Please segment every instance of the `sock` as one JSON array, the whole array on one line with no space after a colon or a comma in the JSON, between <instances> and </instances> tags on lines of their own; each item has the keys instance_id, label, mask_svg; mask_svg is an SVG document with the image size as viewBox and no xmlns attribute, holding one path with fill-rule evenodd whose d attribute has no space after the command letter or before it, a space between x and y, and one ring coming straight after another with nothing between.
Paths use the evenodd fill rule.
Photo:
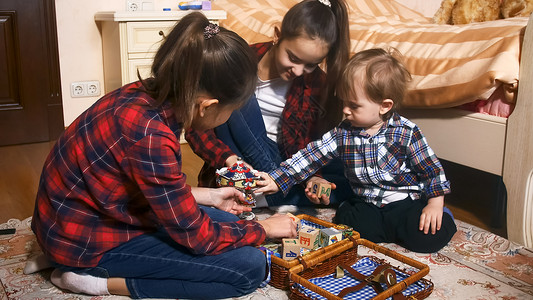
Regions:
<instances>
[{"instance_id":1,"label":"sock","mask_svg":"<svg viewBox=\"0 0 533 300\"><path fill-rule=\"evenodd\" d=\"M62 289L71 291L75 293L81 293L91 295L109 295L107 287L107 278L97 277L90 275L83 274L79 274L72 272L63 272L56 268L51 275L51 280L53 284Z\"/></svg>"},{"instance_id":2,"label":"sock","mask_svg":"<svg viewBox=\"0 0 533 300\"><path fill-rule=\"evenodd\" d=\"M41 254L28 260L26 263L23 273L27 275L52 267L51 263L50 262L44 254Z\"/></svg>"}]
</instances>

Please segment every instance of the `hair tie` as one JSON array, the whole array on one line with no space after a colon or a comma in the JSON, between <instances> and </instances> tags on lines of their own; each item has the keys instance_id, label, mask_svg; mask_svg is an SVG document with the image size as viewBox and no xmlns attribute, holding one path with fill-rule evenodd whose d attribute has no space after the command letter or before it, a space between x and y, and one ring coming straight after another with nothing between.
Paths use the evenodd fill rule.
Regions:
<instances>
[{"instance_id":1,"label":"hair tie","mask_svg":"<svg viewBox=\"0 0 533 300\"><path fill-rule=\"evenodd\" d=\"M207 40L211 38L220 32L220 28L218 25L211 23L209 23L204 29L204 38Z\"/></svg>"},{"instance_id":2,"label":"hair tie","mask_svg":"<svg viewBox=\"0 0 533 300\"><path fill-rule=\"evenodd\" d=\"M331 7L331 2L328 0L317 0L324 5L329 7L330 9Z\"/></svg>"}]
</instances>

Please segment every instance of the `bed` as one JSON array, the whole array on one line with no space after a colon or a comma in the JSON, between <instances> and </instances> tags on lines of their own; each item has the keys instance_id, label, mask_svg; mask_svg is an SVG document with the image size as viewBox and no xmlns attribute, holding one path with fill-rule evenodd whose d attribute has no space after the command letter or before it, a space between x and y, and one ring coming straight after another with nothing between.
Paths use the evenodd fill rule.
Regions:
<instances>
[{"instance_id":1,"label":"bed","mask_svg":"<svg viewBox=\"0 0 533 300\"><path fill-rule=\"evenodd\" d=\"M533 248L533 100L533 65L533 17L513 18L488 22L454 26L433 24L431 19L396 2L384 0L347 0L350 7L350 33L353 53L367 48L393 46L403 53L405 63L413 76L408 95L401 112L420 126L439 158L501 176L507 190L507 203L506 207L508 240ZM274 26L278 26L287 9L299 0L256 0L252 1L218 0L213 4L229 13L222 25L238 33L250 43L272 40ZM490 99L499 93L498 101L505 104L502 114L481 109L478 113L468 110L480 101L491 103Z\"/></svg>"}]
</instances>

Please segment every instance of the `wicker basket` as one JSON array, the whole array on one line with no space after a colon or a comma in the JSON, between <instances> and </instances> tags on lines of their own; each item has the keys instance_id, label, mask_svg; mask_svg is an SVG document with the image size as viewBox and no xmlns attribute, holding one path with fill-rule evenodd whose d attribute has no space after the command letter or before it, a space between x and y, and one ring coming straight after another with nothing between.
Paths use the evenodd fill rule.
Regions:
<instances>
[{"instance_id":1,"label":"wicker basket","mask_svg":"<svg viewBox=\"0 0 533 300\"><path fill-rule=\"evenodd\" d=\"M271 280L269 284L276 288L287 290L289 287L289 269L298 265L308 266L307 261L318 257L323 254L324 254L344 245L354 245L348 238L341 241L325 247L314 250L302 256L300 256L293 260L288 261L272 255L271 276ZM324 227L334 227L336 224L322 220L318 218L303 214L297 215L300 220L305 220ZM357 257L357 248L353 247L350 251L345 251L334 259L337 263L346 261L351 257ZM360 236L358 232L354 231L352 237L358 239Z\"/></svg>"},{"instance_id":2,"label":"wicker basket","mask_svg":"<svg viewBox=\"0 0 533 300\"><path fill-rule=\"evenodd\" d=\"M290 269L289 275L290 279L290 299L312 299L302 292L299 285L329 300L342 300L342 298L329 292L322 288L310 282L309 279L334 274L337 266L339 265L335 260L337 256L341 256L347 251L352 252L360 246L365 246L419 270L415 274L410 274L400 268L392 266L384 260L373 256L364 256L369 257L381 265L385 265L393 269L401 272L407 274L405 279L394 284L382 292L378 293L372 299L378 300L385 299L403 291L412 284L417 282L422 288L417 290L407 299L423 299L431 294L433 287L433 282L422 278L429 273L429 267L424 264L381 246L364 239L350 239L350 243L346 243L330 252L317 256L307 260L308 268L302 265L298 265ZM350 256L349 260L345 265L351 266L364 257L360 256Z\"/></svg>"}]
</instances>

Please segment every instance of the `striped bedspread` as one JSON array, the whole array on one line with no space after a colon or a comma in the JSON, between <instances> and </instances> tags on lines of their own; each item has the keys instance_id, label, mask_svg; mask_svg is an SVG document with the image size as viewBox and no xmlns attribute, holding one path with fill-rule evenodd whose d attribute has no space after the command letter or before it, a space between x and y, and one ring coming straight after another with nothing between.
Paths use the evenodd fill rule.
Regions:
<instances>
[{"instance_id":1,"label":"striped bedspread","mask_svg":"<svg viewBox=\"0 0 533 300\"><path fill-rule=\"evenodd\" d=\"M481 99L487 99L498 86L503 85L507 102L513 102L516 96L519 71L520 45L528 18L514 18L462 25L435 25L429 18L394 1L384 0L347 0L349 5L351 47L353 52L375 47L395 47L403 54L405 63L413 77L404 107L451 107ZM218 0L213 3L217 8L227 10L228 19L221 22L223 26L238 33L250 43L270 41L274 34L274 27L280 26L282 18L286 11L300 1L296 0Z\"/></svg>"}]
</instances>

